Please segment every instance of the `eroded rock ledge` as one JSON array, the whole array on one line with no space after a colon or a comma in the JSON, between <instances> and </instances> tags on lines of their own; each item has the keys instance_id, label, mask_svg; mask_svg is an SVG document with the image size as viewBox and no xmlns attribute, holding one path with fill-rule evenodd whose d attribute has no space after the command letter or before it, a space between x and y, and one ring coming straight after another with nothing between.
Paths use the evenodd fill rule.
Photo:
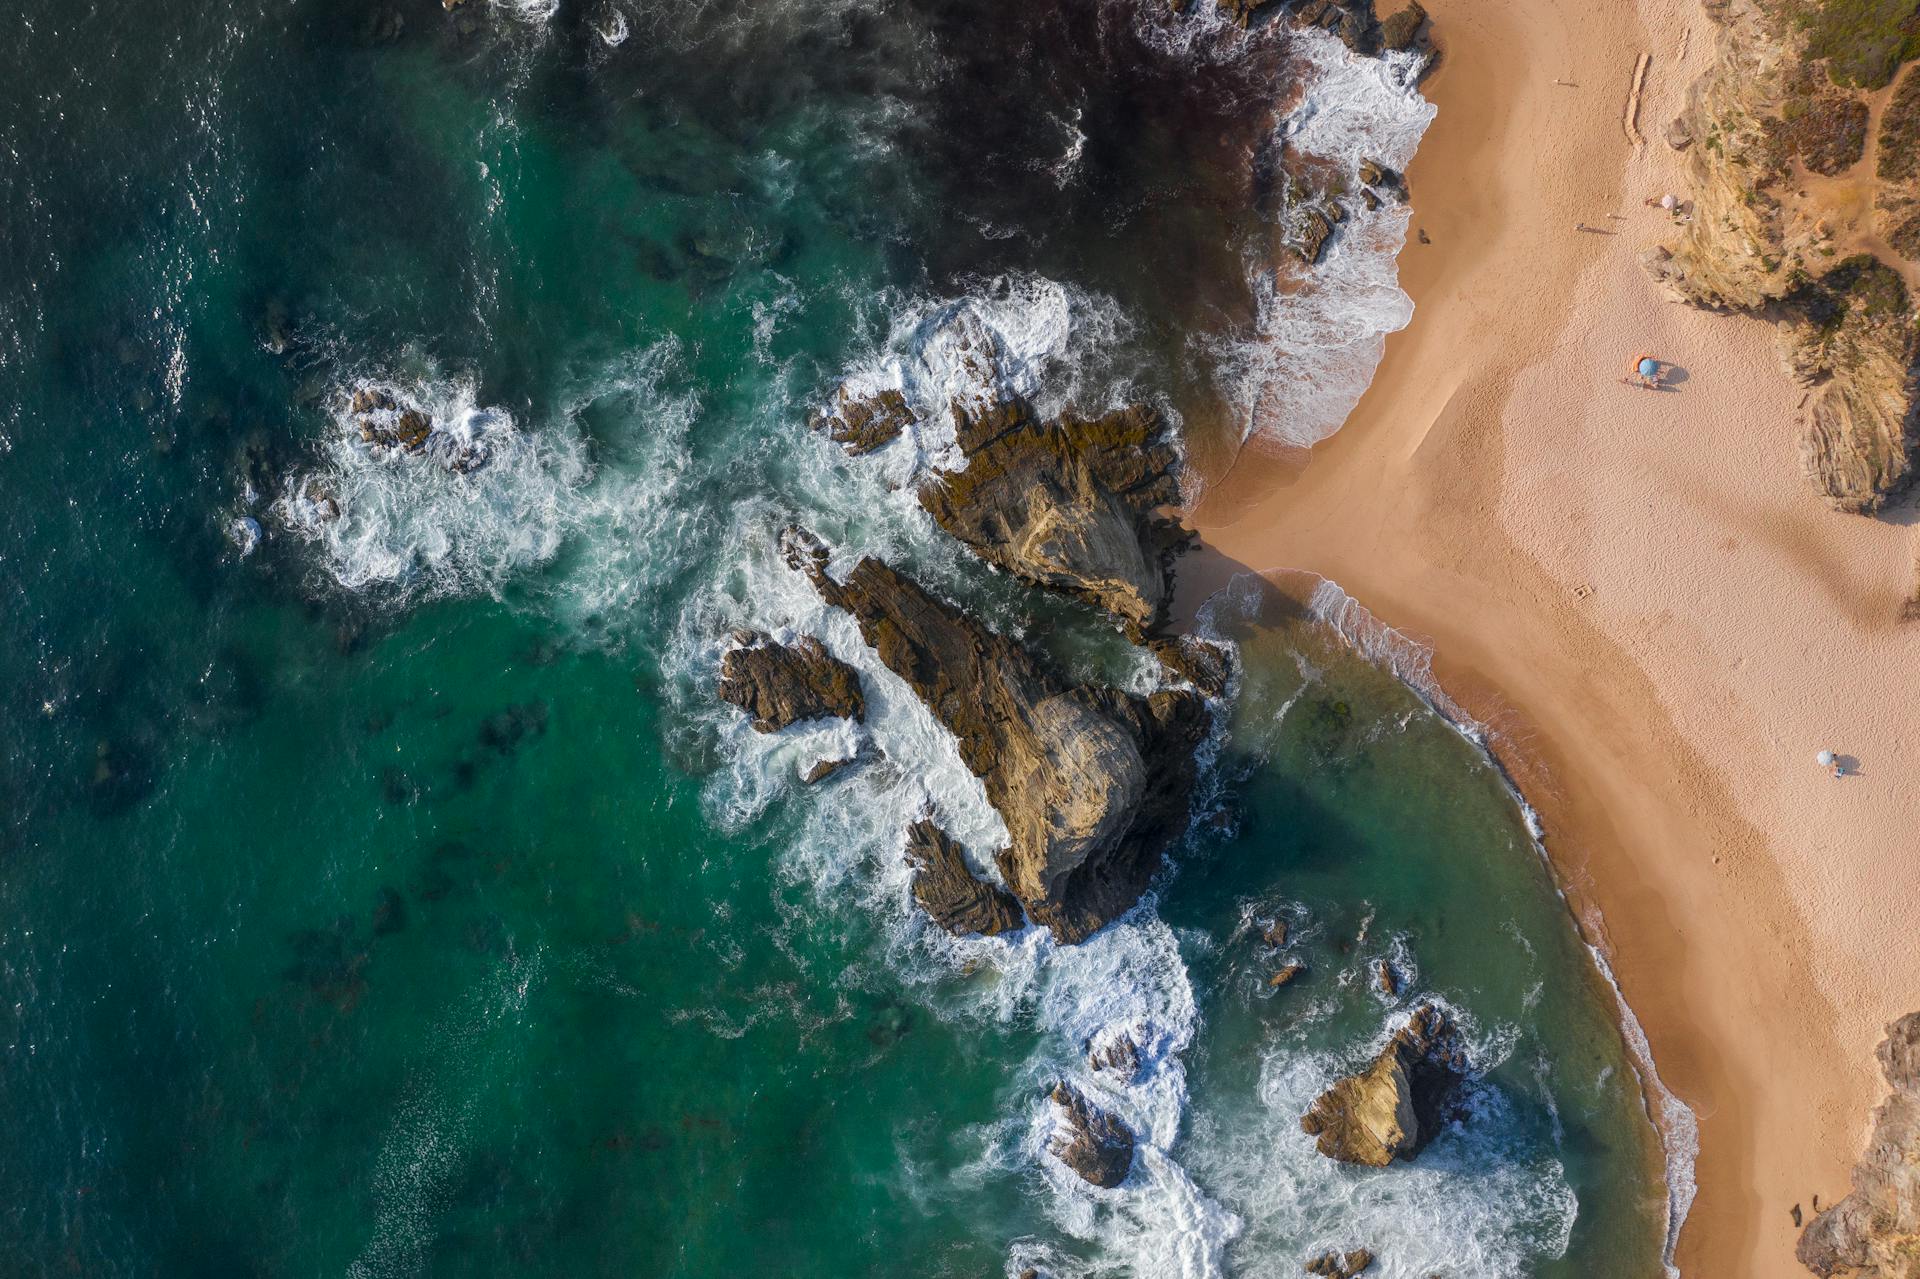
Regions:
<instances>
[{"instance_id":1,"label":"eroded rock ledge","mask_svg":"<svg viewBox=\"0 0 1920 1279\"><path fill-rule=\"evenodd\" d=\"M905 860L913 868L912 891L916 901L936 923L953 935L994 935L1020 928L1025 921L1019 901L1004 889L977 878L967 864L962 847L930 819L921 819L908 828Z\"/></svg>"},{"instance_id":2,"label":"eroded rock ledge","mask_svg":"<svg viewBox=\"0 0 1920 1279\"><path fill-rule=\"evenodd\" d=\"M956 441L969 462L963 470L937 473L920 488L920 502L938 524L983 559L1036 586L1081 598L1116 617L1136 639L1159 622L1169 598L1171 561L1189 544L1191 534L1176 520L1159 513L1178 501L1178 453L1165 435L1158 414L1146 406L1129 406L1090 420L1067 413L1052 421L1039 421L1028 403L1016 398L976 412L954 406Z\"/></svg>"},{"instance_id":3,"label":"eroded rock ledge","mask_svg":"<svg viewBox=\"0 0 1920 1279\"><path fill-rule=\"evenodd\" d=\"M782 644L759 632L745 631L734 635L735 644L722 657L718 696L746 712L758 732L771 733L807 719L830 717L864 721L865 702L857 670L833 657L816 638L804 635L791 644Z\"/></svg>"},{"instance_id":4,"label":"eroded rock ledge","mask_svg":"<svg viewBox=\"0 0 1920 1279\"><path fill-rule=\"evenodd\" d=\"M1343 1162L1384 1168L1396 1158L1412 1159L1446 1122L1467 1066L1452 1021L1436 1006L1423 1003L1366 1070L1340 1080L1320 1096L1301 1119L1302 1130L1317 1137L1316 1148L1325 1156Z\"/></svg>"},{"instance_id":5,"label":"eroded rock ledge","mask_svg":"<svg viewBox=\"0 0 1920 1279\"><path fill-rule=\"evenodd\" d=\"M1798 1260L1821 1279L1912 1279L1920 1258L1920 1015L1917 1011L1892 1024L1876 1053L1891 1092L1875 1113L1869 1146L1852 1173L1853 1192L1815 1217L1804 1229L1796 1250Z\"/></svg>"},{"instance_id":6,"label":"eroded rock ledge","mask_svg":"<svg viewBox=\"0 0 1920 1279\"><path fill-rule=\"evenodd\" d=\"M956 740L961 756L1007 824L1011 843L994 858L1003 879L1030 917L1066 944L1080 941L1134 905L1159 867L1165 847L1184 829L1196 769L1195 752L1210 726L1205 698L1193 689L1163 690L1144 697L1102 686L1070 684L1020 644L997 634L875 558L861 558L841 583L827 573L828 549L808 532L792 527L781 538L787 564L806 576L824 601L851 614L883 664L902 678Z\"/></svg>"},{"instance_id":7,"label":"eroded rock ledge","mask_svg":"<svg viewBox=\"0 0 1920 1279\"><path fill-rule=\"evenodd\" d=\"M1676 240L1643 254L1643 267L1677 299L1703 308L1744 310L1776 321L1782 361L1790 375L1809 390L1801 411L1800 461L1810 481L1834 508L1863 514L1877 511L1911 485L1920 437L1920 348L1911 301L1898 272L1865 253L1841 259L1843 244L1835 229L1845 214L1804 198L1796 168L1827 175L1846 174L1863 160L1866 114L1864 103L1831 81L1827 64L1812 55L1809 31L1751 0L1705 0L1704 8L1717 25L1715 66L1690 87L1687 107L1666 131L1668 142L1686 151L1694 214ZM1891 114L1881 139L1879 207L1884 214L1904 172L1899 158L1919 145L1913 138L1888 134L1898 124ZM1898 246L1897 229L1877 228Z\"/></svg>"}]
</instances>

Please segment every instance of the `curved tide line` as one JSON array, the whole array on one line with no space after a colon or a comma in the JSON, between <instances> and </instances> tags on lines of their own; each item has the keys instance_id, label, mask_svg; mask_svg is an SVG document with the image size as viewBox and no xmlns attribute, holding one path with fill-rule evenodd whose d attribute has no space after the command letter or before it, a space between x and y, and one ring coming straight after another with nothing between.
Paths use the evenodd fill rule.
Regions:
<instances>
[{"instance_id":1,"label":"curved tide line","mask_svg":"<svg viewBox=\"0 0 1920 1279\"><path fill-rule=\"evenodd\" d=\"M1551 871L1555 891L1565 905L1584 948L1614 997L1622 1039L1638 1079L1645 1113L1660 1139L1664 1156L1668 1208L1662 1260L1666 1279L1680 1279L1675 1257L1679 1237L1697 1192L1694 1169L1699 1152L1699 1117L1663 1081L1642 1025L1623 992L1603 948L1591 938L1593 932L1573 909L1548 849L1539 814L1489 746L1493 731L1448 694L1433 672L1434 647L1384 622L1332 580L1309 570L1275 569L1238 574L1215 599L1226 597L1246 615L1256 583L1290 576L1315 583L1303 605L1308 616L1331 630L1359 656L1398 679L1475 748L1495 772L1521 812L1534 849ZM1213 599L1199 610L1203 628L1213 629Z\"/></svg>"}]
</instances>

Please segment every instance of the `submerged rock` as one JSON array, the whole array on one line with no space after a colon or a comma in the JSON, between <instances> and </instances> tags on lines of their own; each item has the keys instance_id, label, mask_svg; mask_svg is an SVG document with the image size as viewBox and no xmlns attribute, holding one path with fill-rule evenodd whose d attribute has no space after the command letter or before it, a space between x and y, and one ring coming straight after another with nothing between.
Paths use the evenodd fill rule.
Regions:
<instances>
[{"instance_id":1,"label":"submerged rock","mask_svg":"<svg viewBox=\"0 0 1920 1279\"><path fill-rule=\"evenodd\" d=\"M1231 650L1187 633L1175 638L1159 638L1148 641L1147 647L1170 673L1184 680L1209 697L1223 696L1227 690L1233 670Z\"/></svg>"},{"instance_id":2,"label":"submerged rock","mask_svg":"<svg viewBox=\"0 0 1920 1279\"><path fill-rule=\"evenodd\" d=\"M921 819L908 828L905 860L913 868L912 891L916 901L936 923L953 935L995 935L1020 928L1025 923L1019 901L1004 889L977 878L967 864L961 846L931 820Z\"/></svg>"},{"instance_id":3,"label":"submerged rock","mask_svg":"<svg viewBox=\"0 0 1920 1279\"><path fill-rule=\"evenodd\" d=\"M1876 1111L1867 1150L1852 1172L1852 1191L1839 1202L1818 1213L1802 1232L1795 1252L1798 1261L1823 1279L1842 1275L1859 1279L1909 1279L1915 1272L1915 1257L1920 1254L1920 1013L1910 1014L1889 1026L1876 1054L1891 1092Z\"/></svg>"},{"instance_id":4,"label":"submerged rock","mask_svg":"<svg viewBox=\"0 0 1920 1279\"><path fill-rule=\"evenodd\" d=\"M1069 684L1023 646L985 627L878 560L863 557L840 583L827 573L827 548L803 530L789 528L782 540L788 564L808 577L822 600L851 614L882 662L902 678L956 740L962 758L1006 823L1011 843L995 857L1003 879L1034 921L1048 927L1061 943L1079 942L1133 905L1158 867L1165 847L1185 826L1196 766L1194 756L1210 725L1204 697L1190 690L1162 690L1144 698L1110 687Z\"/></svg>"},{"instance_id":5,"label":"submerged rock","mask_svg":"<svg viewBox=\"0 0 1920 1279\"><path fill-rule=\"evenodd\" d=\"M375 456L431 457L455 473L466 474L484 467L492 458L488 446L464 431L447 431L422 407L401 401L390 389L367 383L353 389L346 403L347 417L362 444Z\"/></svg>"},{"instance_id":6,"label":"submerged rock","mask_svg":"<svg viewBox=\"0 0 1920 1279\"><path fill-rule=\"evenodd\" d=\"M813 429L824 432L834 441L856 456L877 450L896 439L906 427L916 424L917 418L899 390L887 389L861 396L849 396L844 387L838 392L834 408L817 413L811 423Z\"/></svg>"},{"instance_id":7,"label":"submerged rock","mask_svg":"<svg viewBox=\"0 0 1920 1279\"><path fill-rule=\"evenodd\" d=\"M1384 1168L1395 1158L1412 1159L1442 1126L1466 1067L1451 1020L1432 1004L1422 1004L1365 1071L1340 1080L1319 1097L1301 1120L1302 1130L1318 1138L1316 1145L1322 1154L1339 1161Z\"/></svg>"},{"instance_id":8,"label":"submerged rock","mask_svg":"<svg viewBox=\"0 0 1920 1279\"><path fill-rule=\"evenodd\" d=\"M1126 1178L1132 1164L1135 1136L1123 1121L1092 1106L1078 1090L1062 1081L1051 1092L1051 1100L1062 1109L1061 1131L1056 1133L1050 1148L1056 1158L1090 1184L1109 1189L1119 1186Z\"/></svg>"},{"instance_id":9,"label":"submerged rock","mask_svg":"<svg viewBox=\"0 0 1920 1279\"><path fill-rule=\"evenodd\" d=\"M833 656L813 636L803 636L791 644L781 644L758 632L743 632L721 660L718 696L748 713L757 732L772 733L800 721L816 718L840 718L864 722L865 702L857 670Z\"/></svg>"}]
</instances>

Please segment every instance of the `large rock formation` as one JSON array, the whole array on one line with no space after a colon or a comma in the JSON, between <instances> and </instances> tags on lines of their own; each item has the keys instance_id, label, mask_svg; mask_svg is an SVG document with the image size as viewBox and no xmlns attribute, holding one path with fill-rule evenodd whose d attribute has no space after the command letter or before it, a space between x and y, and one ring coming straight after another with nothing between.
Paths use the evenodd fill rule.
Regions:
<instances>
[{"instance_id":1,"label":"large rock formation","mask_svg":"<svg viewBox=\"0 0 1920 1279\"><path fill-rule=\"evenodd\" d=\"M1083 939L1134 904L1159 866L1165 846L1184 829L1195 771L1194 753L1209 727L1204 697L1190 690L1163 690L1144 698L1108 687L1071 685L1022 646L973 620L878 560L863 557L840 583L827 573L828 552L811 534L789 528L782 541L788 564L807 576L823 600L850 613L881 660L903 679L956 739L961 756L1006 822L1011 843L995 857L1002 877L1032 919L1069 944Z\"/></svg>"},{"instance_id":2,"label":"large rock formation","mask_svg":"<svg viewBox=\"0 0 1920 1279\"><path fill-rule=\"evenodd\" d=\"M1316 1136L1320 1153L1338 1161L1378 1167L1388 1166L1394 1158L1412 1159L1445 1122L1452 1100L1466 1067L1452 1022L1432 1004L1422 1004L1365 1071L1340 1080L1319 1097L1301 1120L1302 1131Z\"/></svg>"},{"instance_id":3,"label":"large rock formation","mask_svg":"<svg viewBox=\"0 0 1920 1279\"><path fill-rule=\"evenodd\" d=\"M912 891L917 902L937 924L956 936L975 934L994 935L1021 927L1024 920L1019 902L1010 893L975 876L966 862L961 846L929 819L921 819L908 828L905 861L914 868Z\"/></svg>"},{"instance_id":4,"label":"large rock formation","mask_svg":"<svg viewBox=\"0 0 1920 1279\"><path fill-rule=\"evenodd\" d=\"M1801 457L1815 487L1839 510L1874 512L1910 484L1920 423L1915 364L1920 357L1911 305L1896 273L1864 256L1833 265L1843 233L1868 234L1851 208L1826 205L1800 188L1796 167L1833 175L1851 170L1863 154L1865 105L1833 82L1809 46L1824 39L1821 29L1785 21L1754 0L1705 0L1718 27L1715 65L1690 87L1687 108L1666 132L1670 142L1686 150L1693 212L1676 240L1645 253L1642 265L1677 299L1702 307L1746 310L1777 321L1783 364L1810 392L1801 411ZM1907 214L1885 180L1877 201L1881 210ZM1905 174L1904 160L1895 159L1892 171Z\"/></svg>"},{"instance_id":5,"label":"large rock formation","mask_svg":"<svg viewBox=\"0 0 1920 1279\"><path fill-rule=\"evenodd\" d=\"M1891 1025L1877 1055L1891 1092L1874 1114L1874 1127L1865 1153L1852 1174L1853 1192L1815 1217L1804 1229L1795 1254L1801 1263L1823 1279L1911 1279L1920 1272L1920 1013L1910 1014Z\"/></svg>"},{"instance_id":6,"label":"large rock formation","mask_svg":"<svg viewBox=\"0 0 1920 1279\"><path fill-rule=\"evenodd\" d=\"M887 389L860 396L850 395L843 386L837 394L834 407L817 412L811 423L813 429L825 432L830 438L856 456L873 451L890 443L917 420L900 390Z\"/></svg>"},{"instance_id":7,"label":"large rock formation","mask_svg":"<svg viewBox=\"0 0 1920 1279\"><path fill-rule=\"evenodd\" d=\"M954 405L956 442L968 461L963 470L935 473L920 489L920 501L936 522L985 560L1034 585L1079 597L1112 614L1138 636L1158 622L1170 592L1168 574L1171 561L1187 544L1188 535L1178 522L1158 512L1178 501L1177 454L1153 409L1135 405L1088 420L1067 413L1052 421L1039 421L1029 405L1016 397L983 409Z\"/></svg>"},{"instance_id":8,"label":"large rock formation","mask_svg":"<svg viewBox=\"0 0 1920 1279\"><path fill-rule=\"evenodd\" d=\"M757 632L742 632L722 659L718 689L720 697L748 713L757 732L770 733L810 718L835 717L863 721L865 704L857 670L833 657L816 638L804 635L792 644L781 644Z\"/></svg>"},{"instance_id":9,"label":"large rock formation","mask_svg":"<svg viewBox=\"0 0 1920 1279\"><path fill-rule=\"evenodd\" d=\"M1061 1127L1050 1147L1055 1157L1089 1183L1104 1188L1114 1188L1122 1183L1131 1167L1135 1142L1134 1135L1123 1121L1092 1106L1078 1090L1064 1082L1057 1085L1051 1095L1052 1101L1062 1109Z\"/></svg>"}]
</instances>

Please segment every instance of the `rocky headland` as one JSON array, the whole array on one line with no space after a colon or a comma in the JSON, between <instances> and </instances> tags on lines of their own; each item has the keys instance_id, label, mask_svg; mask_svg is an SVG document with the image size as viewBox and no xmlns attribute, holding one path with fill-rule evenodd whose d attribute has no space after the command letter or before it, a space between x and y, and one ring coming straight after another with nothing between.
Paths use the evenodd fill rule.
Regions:
<instances>
[{"instance_id":1,"label":"rocky headland","mask_svg":"<svg viewBox=\"0 0 1920 1279\"><path fill-rule=\"evenodd\" d=\"M1795 1252L1798 1260L1821 1279L1910 1279L1920 1271L1920 1013L1910 1014L1891 1025L1876 1054L1891 1091L1876 1111L1868 1147L1852 1173L1852 1191L1839 1202L1818 1213L1804 1229Z\"/></svg>"},{"instance_id":2,"label":"rocky headland","mask_svg":"<svg viewBox=\"0 0 1920 1279\"><path fill-rule=\"evenodd\" d=\"M1808 479L1831 505L1848 512L1875 513L1911 486L1920 427L1920 335L1903 273L1919 247L1920 81L1910 74L1882 116L1874 172L1868 173L1869 95L1891 81L1906 53L1899 30L1877 31L1870 16L1788 0L1705 0L1716 29L1715 64L1689 90L1686 109L1666 128L1667 143L1686 152L1691 201L1677 238L1647 250L1642 265L1677 299L1697 306L1750 312L1774 321L1783 366L1803 388L1799 454ZM1848 213L1850 193L1866 186L1873 194L1871 225Z\"/></svg>"},{"instance_id":3,"label":"rocky headland","mask_svg":"<svg viewBox=\"0 0 1920 1279\"><path fill-rule=\"evenodd\" d=\"M1028 915L1065 943L1078 942L1134 905L1159 866L1164 849L1185 827L1196 770L1195 752L1211 726L1205 698L1198 691L1166 688L1144 697L1109 687L1070 683L1022 645L988 628L875 558L861 558L840 582L828 573L828 549L808 532L790 528L781 540L789 566L804 574L824 601L851 614L881 662L903 679L957 742L960 755L1006 823L1011 843L993 858L1004 881Z\"/></svg>"},{"instance_id":4,"label":"rocky headland","mask_svg":"<svg viewBox=\"0 0 1920 1279\"><path fill-rule=\"evenodd\" d=\"M1468 1067L1453 1022L1436 1005L1422 1004L1366 1069L1338 1081L1318 1098L1301 1120L1301 1130L1316 1137L1319 1153L1341 1162L1385 1168L1395 1159L1412 1159L1445 1123Z\"/></svg>"}]
</instances>

